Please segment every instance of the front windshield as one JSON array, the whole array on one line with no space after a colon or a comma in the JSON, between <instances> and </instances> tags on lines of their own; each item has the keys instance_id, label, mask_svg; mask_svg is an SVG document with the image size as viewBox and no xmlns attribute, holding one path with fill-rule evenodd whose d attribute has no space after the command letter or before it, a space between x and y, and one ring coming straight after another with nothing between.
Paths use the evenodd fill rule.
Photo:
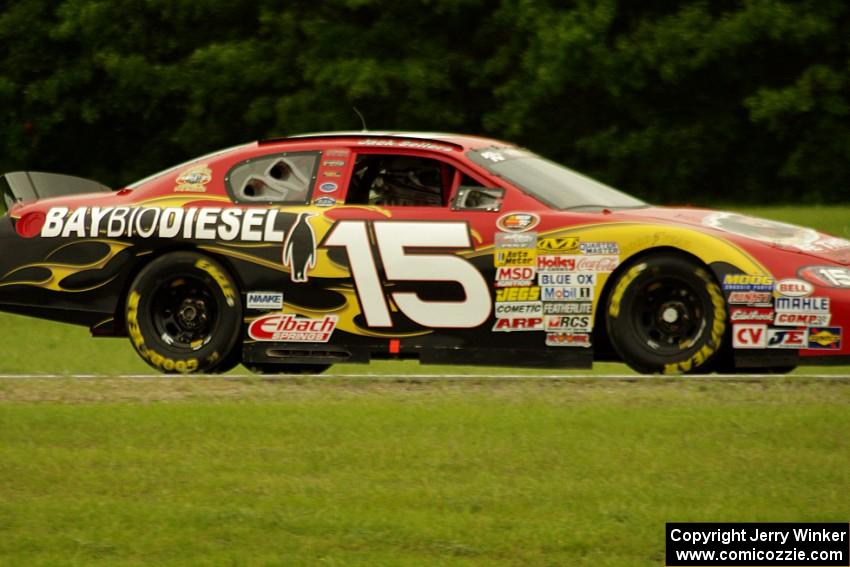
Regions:
<instances>
[{"instance_id":1,"label":"front windshield","mask_svg":"<svg viewBox=\"0 0 850 567\"><path fill-rule=\"evenodd\" d=\"M648 206L644 202L606 185L525 150L514 148L487 148L468 152L468 157L474 162L556 209L634 208Z\"/></svg>"}]
</instances>

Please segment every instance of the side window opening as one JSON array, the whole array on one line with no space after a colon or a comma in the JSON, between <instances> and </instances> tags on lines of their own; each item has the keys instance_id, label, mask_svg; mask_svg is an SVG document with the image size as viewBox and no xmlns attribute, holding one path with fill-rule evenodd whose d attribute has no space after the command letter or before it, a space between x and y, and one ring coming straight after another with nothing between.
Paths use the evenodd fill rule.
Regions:
<instances>
[{"instance_id":1,"label":"side window opening","mask_svg":"<svg viewBox=\"0 0 850 567\"><path fill-rule=\"evenodd\" d=\"M504 190L500 188L485 187L480 183L463 173L454 199L452 205L452 210L469 210L496 211L500 210L503 197L504 197Z\"/></svg>"},{"instance_id":2,"label":"side window opening","mask_svg":"<svg viewBox=\"0 0 850 567\"><path fill-rule=\"evenodd\" d=\"M227 175L226 181L236 202L275 202L307 204L315 181L319 152L300 152L279 154L250 159L236 165Z\"/></svg>"},{"instance_id":3,"label":"side window opening","mask_svg":"<svg viewBox=\"0 0 850 567\"><path fill-rule=\"evenodd\" d=\"M435 159L404 155L382 155L366 154L357 156L346 200L347 204L366 204L384 206L444 206L447 202L455 169Z\"/></svg>"}]
</instances>

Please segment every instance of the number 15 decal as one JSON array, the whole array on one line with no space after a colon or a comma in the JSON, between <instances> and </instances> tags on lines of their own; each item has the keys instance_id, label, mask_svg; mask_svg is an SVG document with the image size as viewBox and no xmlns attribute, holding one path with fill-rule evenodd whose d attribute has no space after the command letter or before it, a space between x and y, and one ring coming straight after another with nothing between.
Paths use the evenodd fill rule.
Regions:
<instances>
[{"instance_id":1,"label":"number 15 decal","mask_svg":"<svg viewBox=\"0 0 850 567\"><path fill-rule=\"evenodd\" d=\"M472 247L466 224L461 222L427 222L371 221L380 258L388 281L457 282L463 289L466 298L461 301L424 301L414 292L390 292L391 296L400 311L410 319L425 327L462 328L478 327L487 320L491 311L491 300L487 283L479 272L471 263L449 252L442 254L409 254L408 249L423 248L468 249ZM345 247L362 310L369 327L392 327L392 320L370 243L367 221L351 220L336 223L323 243L323 247Z\"/></svg>"}]
</instances>

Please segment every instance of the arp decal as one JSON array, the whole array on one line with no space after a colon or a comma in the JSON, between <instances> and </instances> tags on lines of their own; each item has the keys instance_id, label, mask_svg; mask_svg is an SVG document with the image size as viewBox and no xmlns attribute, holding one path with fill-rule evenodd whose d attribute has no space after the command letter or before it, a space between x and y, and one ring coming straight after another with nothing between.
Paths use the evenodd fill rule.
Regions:
<instances>
[{"instance_id":1,"label":"arp decal","mask_svg":"<svg viewBox=\"0 0 850 567\"><path fill-rule=\"evenodd\" d=\"M508 232L525 232L531 230L539 224L540 218L536 213L510 213L497 218L496 225L500 230Z\"/></svg>"},{"instance_id":2,"label":"arp decal","mask_svg":"<svg viewBox=\"0 0 850 567\"><path fill-rule=\"evenodd\" d=\"M326 315L320 319L298 317L292 314L276 313L263 316L251 322L248 329L249 337L258 341L293 342L328 342L336 327L338 319L336 315Z\"/></svg>"},{"instance_id":3,"label":"arp decal","mask_svg":"<svg viewBox=\"0 0 850 567\"><path fill-rule=\"evenodd\" d=\"M798 275L802 278L814 284L826 287L841 288L850 288L850 268L835 266L807 266L798 270Z\"/></svg>"},{"instance_id":4,"label":"arp decal","mask_svg":"<svg viewBox=\"0 0 850 567\"><path fill-rule=\"evenodd\" d=\"M536 331L543 330L543 317L514 317L512 318L502 318L496 319L492 330L496 332L529 331Z\"/></svg>"},{"instance_id":5,"label":"arp decal","mask_svg":"<svg viewBox=\"0 0 850 567\"><path fill-rule=\"evenodd\" d=\"M310 217L317 216L313 213L301 212L286 236L286 240L283 249L282 261L283 265L289 268L291 281L301 283L308 281L308 271L316 266L316 244L314 232L309 222Z\"/></svg>"},{"instance_id":6,"label":"arp decal","mask_svg":"<svg viewBox=\"0 0 850 567\"><path fill-rule=\"evenodd\" d=\"M805 329L777 329L769 328L767 336L767 348L798 349L806 348L807 344L807 335L808 331Z\"/></svg>"},{"instance_id":7,"label":"arp decal","mask_svg":"<svg viewBox=\"0 0 850 567\"><path fill-rule=\"evenodd\" d=\"M842 339L842 327L811 327L808 333L808 348L816 350L840 350Z\"/></svg>"},{"instance_id":8,"label":"arp decal","mask_svg":"<svg viewBox=\"0 0 850 567\"><path fill-rule=\"evenodd\" d=\"M767 325L761 324L733 324L732 328L733 348L748 349L758 349L767 347Z\"/></svg>"}]
</instances>

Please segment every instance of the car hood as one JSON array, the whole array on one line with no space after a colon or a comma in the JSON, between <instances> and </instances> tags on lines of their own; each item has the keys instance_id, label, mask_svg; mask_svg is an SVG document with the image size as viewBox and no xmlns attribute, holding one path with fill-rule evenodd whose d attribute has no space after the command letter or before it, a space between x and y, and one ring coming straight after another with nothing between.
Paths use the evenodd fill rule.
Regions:
<instances>
[{"instance_id":1,"label":"car hood","mask_svg":"<svg viewBox=\"0 0 850 567\"><path fill-rule=\"evenodd\" d=\"M647 207L625 211L620 216L624 219L646 221L650 219L694 227L706 232L716 233L739 244L757 244L850 266L850 240L839 238L808 228L730 212L686 207Z\"/></svg>"}]
</instances>

